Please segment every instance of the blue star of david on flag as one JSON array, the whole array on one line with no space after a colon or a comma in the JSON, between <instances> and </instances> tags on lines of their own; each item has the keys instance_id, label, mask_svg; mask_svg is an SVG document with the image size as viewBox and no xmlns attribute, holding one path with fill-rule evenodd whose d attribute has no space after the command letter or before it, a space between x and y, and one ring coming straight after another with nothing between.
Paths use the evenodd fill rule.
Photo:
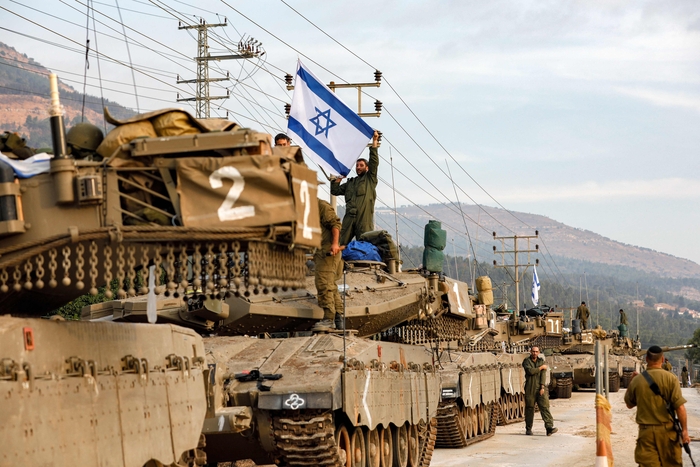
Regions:
<instances>
[{"instance_id":1,"label":"blue star of david on flag","mask_svg":"<svg viewBox=\"0 0 700 467\"><path fill-rule=\"evenodd\" d=\"M323 112L316 107L315 108L316 113L317 111L317 115L309 120L309 121L315 125L315 136L325 133L325 137L328 138L328 133L329 129L335 127L336 123L331 120L330 115L330 108ZM326 124L324 128L320 122L321 117L326 118Z\"/></svg>"},{"instance_id":2,"label":"blue star of david on flag","mask_svg":"<svg viewBox=\"0 0 700 467\"><path fill-rule=\"evenodd\" d=\"M373 129L345 104L324 84L317 78L299 61L297 67L294 92L288 124L288 134L303 150L304 157L313 160L328 174L347 176L373 136Z\"/></svg>"}]
</instances>

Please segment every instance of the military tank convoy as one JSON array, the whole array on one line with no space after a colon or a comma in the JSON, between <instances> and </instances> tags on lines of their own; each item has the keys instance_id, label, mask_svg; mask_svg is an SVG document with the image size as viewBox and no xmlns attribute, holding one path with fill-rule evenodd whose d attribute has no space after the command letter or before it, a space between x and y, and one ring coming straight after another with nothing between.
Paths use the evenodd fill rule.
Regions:
<instances>
[{"instance_id":1,"label":"military tank convoy","mask_svg":"<svg viewBox=\"0 0 700 467\"><path fill-rule=\"evenodd\" d=\"M243 459L285 465L428 466L435 447L463 447L494 435L496 425L520 421L524 415L522 352L533 343L549 349L566 340L561 312L526 320L494 309L489 277L478 278L476 294L465 283L445 277L441 270L444 231L431 224L424 269L401 270L391 252L379 262L348 262L342 281L346 330L315 333L310 328L322 317L312 276L307 275L307 257L320 243L316 173L305 166L299 147L271 147L270 136L221 120L200 120L173 108L120 121L104 115L116 127L101 141L92 133L74 134L67 149L54 77L52 84L53 157L35 160L29 173L22 161L3 159L0 204L0 308L5 316L0 317L0 387L7 395L0 407L7 445L2 463L22 461L58 465L199 465ZM104 290L105 302L84 308L81 322L36 319L85 292L95 295ZM568 379L564 371L554 382Z\"/></svg>"}]
</instances>

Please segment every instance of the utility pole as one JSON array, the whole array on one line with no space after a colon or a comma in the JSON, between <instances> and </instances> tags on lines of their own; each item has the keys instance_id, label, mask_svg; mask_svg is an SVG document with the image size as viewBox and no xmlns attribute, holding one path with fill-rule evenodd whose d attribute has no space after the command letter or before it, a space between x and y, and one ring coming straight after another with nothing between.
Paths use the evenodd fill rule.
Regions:
<instances>
[{"instance_id":1,"label":"utility pole","mask_svg":"<svg viewBox=\"0 0 700 467\"><path fill-rule=\"evenodd\" d=\"M231 95L228 90L226 96L210 96L209 83L229 80L229 72L225 78L209 78L209 61L249 59L261 55L260 48L262 44L252 38L238 43L238 54L221 55L213 56L209 53L208 36L208 28L227 26L227 19L224 23L208 24L201 18L199 24L183 26L180 22L177 29L182 30L196 29L198 33L198 54L195 58L197 65L197 78L192 80L181 80L178 74L177 84L196 83L196 96L189 98L180 98L178 93L177 102L196 102L196 118L206 119L210 117L210 101L215 100L226 99Z\"/></svg>"},{"instance_id":2,"label":"utility pole","mask_svg":"<svg viewBox=\"0 0 700 467\"><path fill-rule=\"evenodd\" d=\"M501 265L498 265L496 260L493 261L494 267L501 268L514 268L515 275L514 279L516 291L515 298L516 314L520 311L519 287L520 279L520 268L525 268L525 272L529 266L539 265L539 261L537 258L534 263L530 263L530 253L539 253L539 245L535 244L535 249L531 249L530 244L532 239L538 239L538 231L536 230L534 236L518 236L518 235L502 237L497 236L496 232L493 232L493 240L501 240L502 250L498 251L496 246L493 246L494 254L501 254L502 258ZM514 264L510 265L505 262L505 256L508 252L514 254ZM527 263L523 264L519 264L518 257L519 253L527 253ZM518 249L518 240L527 240L527 245L526 249ZM506 240L513 240L513 250L506 250Z\"/></svg>"}]
</instances>

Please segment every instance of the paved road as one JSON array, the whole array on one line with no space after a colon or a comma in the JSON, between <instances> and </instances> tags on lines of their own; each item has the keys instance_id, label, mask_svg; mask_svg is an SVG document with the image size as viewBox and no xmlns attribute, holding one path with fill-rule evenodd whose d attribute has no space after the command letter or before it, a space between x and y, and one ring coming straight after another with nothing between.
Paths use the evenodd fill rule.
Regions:
<instances>
[{"instance_id":1,"label":"paved road","mask_svg":"<svg viewBox=\"0 0 700 467\"><path fill-rule=\"evenodd\" d=\"M571 399L551 400L551 412L560 431L551 437L545 437L545 430L539 414L535 414L534 436L525 436L524 422L504 427L498 426L494 438L463 449L436 449L430 467L456 467L468 465L514 467L539 466L589 467L595 465L595 423L594 392L586 392L574 392ZM621 389L618 393L612 393L610 399L613 414L611 442L616 466L635 466L633 455L638 425L634 422L635 410L626 409L623 399L625 390ZM691 438L700 441L700 393L695 389L683 389L684 397L689 401L686 405L689 416L689 430ZM697 464L700 459L700 442L694 442L690 444ZM692 465L685 456L684 465Z\"/></svg>"}]
</instances>

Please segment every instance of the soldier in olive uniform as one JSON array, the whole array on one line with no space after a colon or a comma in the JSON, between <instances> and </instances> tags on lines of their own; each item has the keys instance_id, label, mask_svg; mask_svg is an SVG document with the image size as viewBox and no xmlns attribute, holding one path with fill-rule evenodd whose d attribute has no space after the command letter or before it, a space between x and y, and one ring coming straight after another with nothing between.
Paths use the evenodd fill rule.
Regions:
<instances>
[{"instance_id":1,"label":"soldier in olive uniform","mask_svg":"<svg viewBox=\"0 0 700 467\"><path fill-rule=\"evenodd\" d=\"M315 324L312 330L327 330L336 328L335 322L336 316L342 316L344 311L343 304L336 283L342 273L343 264L339 242L341 222L330 204L324 200L318 199L318 205L322 230L322 241L321 248L317 250L314 256L315 270L315 284L317 291L318 304L324 311L323 319Z\"/></svg>"},{"instance_id":2,"label":"soldier in olive uniform","mask_svg":"<svg viewBox=\"0 0 700 467\"><path fill-rule=\"evenodd\" d=\"M683 366L681 373L681 385L684 389L688 387L689 380L689 376L688 371L686 366Z\"/></svg>"},{"instance_id":3,"label":"soldier in olive uniform","mask_svg":"<svg viewBox=\"0 0 700 467\"><path fill-rule=\"evenodd\" d=\"M628 319L625 312L622 309L619 310L620 316L620 325L628 325Z\"/></svg>"},{"instance_id":4,"label":"soldier in olive uniform","mask_svg":"<svg viewBox=\"0 0 700 467\"><path fill-rule=\"evenodd\" d=\"M581 330L589 329L587 323L590 316L590 312L584 300L581 304L577 309L576 319L579 319L581 322Z\"/></svg>"},{"instance_id":5,"label":"soldier in olive uniform","mask_svg":"<svg viewBox=\"0 0 700 467\"><path fill-rule=\"evenodd\" d=\"M637 407L636 420L639 426L638 436L635 451L635 461L642 467L661 466L682 466L682 456L681 445L673 426L672 420L666 408L667 401L671 403L677 414L682 428L682 443L690 442L687 423L686 400L683 398L678 380L675 376L661 368L664 359L662 349L657 346L651 346L646 353L647 372L659 388L660 396L656 395L643 375L637 375L632 379L626 392L624 399L628 408Z\"/></svg>"},{"instance_id":6,"label":"soldier in olive uniform","mask_svg":"<svg viewBox=\"0 0 700 467\"><path fill-rule=\"evenodd\" d=\"M673 367L669 360L666 358L665 357L661 368L672 373L673 371Z\"/></svg>"},{"instance_id":7,"label":"soldier in olive uniform","mask_svg":"<svg viewBox=\"0 0 700 467\"><path fill-rule=\"evenodd\" d=\"M530 356L526 357L522 363L525 373L526 378L525 389L525 411L526 435L533 435L532 428L534 420L535 402L539 407L541 416L545 425L547 436L550 436L559 430L553 426L553 419L549 409L548 391L546 387L546 374L547 366L544 359L540 357L538 346L533 346L530 351Z\"/></svg>"},{"instance_id":8,"label":"soldier in olive uniform","mask_svg":"<svg viewBox=\"0 0 700 467\"><path fill-rule=\"evenodd\" d=\"M357 177L349 178L345 184L340 184L342 177L331 180L331 194L337 196L345 196L346 211L342 224L340 244L347 245L355 236L358 240L363 233L374 230L374 207L376 196L376 187L378 183L378 172L379 158L377 149L379 134L376 130L373 137L369 161L365 159L358 159L356 163Z\"/></svg>"}]
</instances>

